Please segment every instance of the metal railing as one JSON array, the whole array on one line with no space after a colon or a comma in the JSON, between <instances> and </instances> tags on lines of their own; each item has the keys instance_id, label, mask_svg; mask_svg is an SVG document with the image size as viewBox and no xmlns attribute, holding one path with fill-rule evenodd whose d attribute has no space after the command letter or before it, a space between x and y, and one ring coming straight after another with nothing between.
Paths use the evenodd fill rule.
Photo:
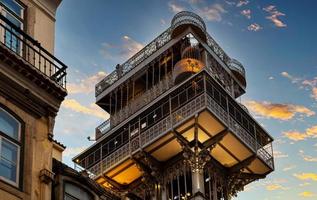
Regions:
<instances>
[{"instance_id":1,"label":"metal railing","mask_svg":"<svg viewBox=\"0 0 317 200\"><path fill-rule=\"evenodd\" d=\"M193 86L183 89L186 83L175 90L164 102L170 102L169 113L166 114L162 113L162 117L153 123L146 122L144 130L142 127L143 122L141 118L132 122L138 124L137 132L132 134L135 128L129 130L130 139L122 146L115 150L104 158L111 164L100 164L100 160L94 162L88 169L99 172L106 170L112 167L140 149L145 147L153 141L160 137L170 130L172 127L176 127L198 112L207 107L224 125L252 151L269 166L274 170L274 166L271 139L264 129L257 125L256 121L251 117L247 111L242 108L240 104L236 102L228 94L226 95L218 84L210 79L211 78L207 72L205 76L196 76L195 80L197 84L195 91L192 91ZM101 150L96 148L95 152L99 155ZM203 78L205 78L206 83L206 87L204 87ZM164 108L165 103L159 104ZM113 134L115 132L109 132L109 134ZM192 83L191 79L188 83ZM153 117L155 116L150 114L149 115ZM157 110L159 107L155 107ZM262 140L266 139L270 140Z\"/></svg>"},{"instance_id":2,"label":"metal railing","mask_svg":"<svg viewBox=\"0 0 317 200\"><path fill-rule=\"evenodd\" d=\"M187 11L182 11L178 13L173 17L173 18L171 22L171 27L174 29L184 24L192 24L198 27L204 32L206 31L206 26L202 18L198 15L194 13Z\"/></svg>"},{"instance_id":3,"label":"metal railing","mask_svg":"<svg viewBox=\"0 0 317 200\"><path fill-rule=\"evenodd\" d=\"M104 78L103 80L96 84L95 91L95 95L97 96L103 91L118 80L139 64L171 40L171 36L170 31L171 33L171 28L169 28L165 31L146 46L120 66L122 66L122 72L120 72L121 75L119 76L116 70L111 73Z\"/></svg>"},{"instance_id":4,"label":"metal railing","mask_svg":"<svg viewBox=\"0 0 317 200\"><path fill-rule=\"evenodd\" d=\"M171 40L171 34L174 28L181 24L187 23L188 24L193 24L199 27L206 35L207 40L207 44L211 49L227 66L229 69L229 64L231 59L225 52L211 36L207 33L205 25L202 19L197 15L193 13L189 12L181 12L179 16L172 20L172 25L160 35L124 63L122 65L122 70L118 76L117 70L115 70L96 85L95 90L95 96L97 96L103 92L107 88L114 83L147 58Z\"/></svg>"},{"instance_id":5,"label":"metal railing","mask_svg":"<svg viewBox=\"0 0 317 200\"><path fill-rule=\"evenodd\" d=\"M42 47L39 42L35 40L10 21L7 18L0 14L0 42L6 47L13 53L21 58L32 66L37 70L63 88L66 89L66 72L67 66Z\"/></svg>"}]
</instances>

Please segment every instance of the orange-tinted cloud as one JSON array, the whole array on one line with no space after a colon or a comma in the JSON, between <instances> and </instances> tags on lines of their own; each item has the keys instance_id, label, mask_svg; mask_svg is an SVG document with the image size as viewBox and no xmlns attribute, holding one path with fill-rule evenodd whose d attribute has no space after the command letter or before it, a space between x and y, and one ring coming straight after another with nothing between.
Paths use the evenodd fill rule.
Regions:
<instances>
[{"instance_id":1,"label":"orange-tinted cloud","mask_svg":"<svg viewBox=\"0 0 317 200\"><path fill-rule=\"evenodd\" d=\"M95 84L99 82L101 80L107 75L105 72L101 71L96 74L85 78L80 80L78 83L69 83L67 87L68 93L71 94L83 93L86 94L93 92L95 89Z\"/></svg>"},{"instance_id":2,"label":"orange-tinted cloud","mask_svg":"<svg viewBox=\"0 0 317 200\"><path fill-rule=\"evenodd\" d=\"M286 104L273 103L266 101L261 102L255 101L248 101L245 103L249 110L250 110L257 115L262 117L278 119L283 120L289 120L293 118L296 114L304 115L309 117L315 115L315 112L305 107L300 105Z\"/></svg>"},{"instance_id":3,"label":"orange-tinted cloud","mask_svg":"<svg viewBox=\"0 0 317 200\"><path fill-rule=\"evenodd\" d=\"M294 174L294 176L300 180L306 180L317 181L317 174L315 173L303 173L299 174Z\"/></svg>"},{"instance_id":4,"label":"orange-tinted cloud","mask_svg":"<svg viewBox=\"0 0 317 200\"><path fill-rule=\"evenodd\" d=\"M315 88L312 88L312 96L317 102L317 87L313 87Z\"/></svg>"},{"instance_id":5,"label":"orange-tinted cloud","mask_svg":"<svg viewBox=\"0 0 317 200\"><path fill-rule=\"evenodd\" d=\"M270 185L266 185L266 190L270 191L279 190L285 190L289 189L279 184L268 184Z\"/></svg>"},{"instance_id":6,"label":"orange-tinted cloud","mask_svg":"<svg viewBox=\"0 0 317 200\"><path fill-rule=\"evenodd\" d=\"M81 113L97 117L102 119L106 119L109 118L109 114L104 111L96 105L94 104L92 104L88 106L84 106L79 103L79 102L74 99L67 99L63 101L62 106L63 107L72 110L72 111Z\"/></svg>"},{"instance_id":7,"label":"orange-tinted cloud","mask_svg":"<svg viewBox=\"0 0 317 200\"><path fill-rule=\"evenodd\" d=\"M299 196L308 198L316 196L317 195L309 191L303 191L305 192L299 193Z\"/></svg>"},{"instance_id":8,"label":"orange-tinted cloud","mask_svg":"<svg viewBox=\"0 0 317 200\"><path fill-rule=\"evenodd\" d=\"M283 132L284 136L285 136L291 140L295 141L299 141L304 140L307 138L316 138L317 136L317 125L313 125L315 126L310 127L305 130L305 132L301 132L294 130L289 131L285 131Z\"/></svg>"},{"instance_id":9,"label":"orange-tinted cloud","mask_svg":"<svg viewBox=\"0 0 317 200\"><path fill-rule=\"evenodd\" d=\"M304 140L309 137L307 134L296 131L285 131L284 133L283 131L284 136L285 136L291 140L296 141L300 141Z\"/></svg>"}]
</instances>

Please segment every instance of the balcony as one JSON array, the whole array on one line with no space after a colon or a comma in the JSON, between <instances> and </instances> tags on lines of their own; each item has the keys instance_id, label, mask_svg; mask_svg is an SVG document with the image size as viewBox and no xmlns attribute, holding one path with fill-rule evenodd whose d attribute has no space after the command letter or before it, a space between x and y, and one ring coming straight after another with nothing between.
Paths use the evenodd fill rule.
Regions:
<instances>
[{"instance_id":1,"label":"balcony","mask_svg":"<svg viewBox=\"0 0 317 200\"><path fill-rule=\"evenodd\" d=\"M257 159L250 167L253 171L264 174L268 173L274 169L272 146L272 137L251 117L249 113L236 102L212 77L205 69L182 84L174 87L172 91L163 99L150 105L149 112L142 114L125 124L127 128L121 127L109 130L107 134L109 138L100 140L91 148L75 158L75 162L85 168L98 177L103 174L111 175L115 169L122 165L128 166L131 171L138 169L133 164L130 158L138 152L142 150L148 151L154 157L159 161L164 162L182 151L172 133L175 130L187 138L193 138L191 130L195 123L193 119L198 115L198 122L202 128L200 135L202 144L222 132L226 132L226 136L221 143L219 148L215 148L211 155L226 166L231 167L252 155L256 155ZM231 151L231 154L236 154L236 162L233 158L229 159L230 153L225 154L220 146L224 146ZM209 124L213 124L211 128L205 127ZM121 173L128 174L132 174L129 171ZM110 136L117 136L112 140ZM211 134L203 134L203 132L208 132ZM169 149L169 153L164 152ZM244 155L239 154L244 151ZM120 182L120 177L116 180ZM134 173L136 177L139 174ZM131 176L131 180L135 178Z\"/></svg>"},{"instance_id":2,"label":"balcony","mask_svg":"<svg viewBox=\"0 0 317 200\"><path fill-rule=\"evenodd\" d=\"M38 84L44 87L43 85L50 84L52 88L56 88L63 92L63 95L66 94L66 72L67 66L42 47L39 42L35 40L13 24L6 18L2 15L0 15L0 37L1 59L16 58L21 61L18 67L19 67L18 71L23 71L24 74L27 74L28 78Z\"/></svg>"},{"instance_id":3,"label":"balcony","mask_svg":"<svg viewBox=\"0 0 317 200\"><path fill-rule=\"evenodd\" d=\"M156 52L162 47L168 43L173 39L173 34L175 30L182 26L188 25L196 27L200 31L196 31L200 38L204 38L203 40L206 44L210 51L214 53L216 57L218 57L224 66L229 70L229 66L231 59L212 37L207 33L205 24L203 20L197 15L193 13L184 11L176 14L171 23L171 26L160 35L152 41L146 46L121 65L120 70L116 70L111 73L98 83L96 84L95 91L95 96L98 97L108 88L120 79L126 75L133 69L146 59L152 55Z\"/></svg>"}]
</instances>

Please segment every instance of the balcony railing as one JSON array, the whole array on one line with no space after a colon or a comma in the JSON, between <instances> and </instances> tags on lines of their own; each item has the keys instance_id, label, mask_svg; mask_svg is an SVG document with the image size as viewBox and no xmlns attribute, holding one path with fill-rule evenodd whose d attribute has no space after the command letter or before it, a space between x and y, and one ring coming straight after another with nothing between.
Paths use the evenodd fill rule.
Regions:
<instances>
[{"instance_id":1,"label":"balcony railing","mask_svg":"<svg viewBox=\"0 0 317 200\"><path fill-rule=\"evenodd\" d=\"M125 124L131 128L127 129L129 137L129 139L120 142L121 146L116 149L111 150L108 155L103 155L101 150L106 143L101 144L93 151L81 160L81 164L96 175L113 167L141 148L144 148L153 141L162 136L175 127L184 122L201 110L208 108L224 124L229 128L229 130L265 162L272 170L274 168L271 138L262 127L258 125L254 119L250 116L248 112L241 107L230 95L226 94L223 90L207 73L205 77L198 75L194 79L198 86L194 92L192 86L185 89L181 86L175 89L175 93L169 95L167 99L163 100L159 107L155 106L155 110L161 110L161 113L157 114L150 113L137 120L133 120L133 124L138 124L137 127L132 128L131 124ZM170 105L169 109L164 109L165 105ZM154 123L147 121L152 118L152 122L155 115ZM203 78L205 78L206 87L204 87ZM169 110L166 114L163 110ZM183 84L192 83L190 81ZM97 156L98 160L93 160ZM109 134L114 133L110 130ZM90 156L91 160L87 160Z\"/></svg>"},{"instance_id":2,"label":"balcony railing","mask_svg":"<svg viewBox=\"0 0 317 200\"><path fill-rule=\"evenodd\" d=\"M61 87L66 89L66 72L67 66L42 47L39 42L35 40L24 32L18 27L8 20L7 18L0 14L0 42L13 53L21 58L32 66L41 73L53 81Z\"/></svg>"},{"instance_id":3,"label":"balcony railing","mask_svg":"<svg viewBox=\"0 0 317 200\"><path fill-rule=\"evenodd\" d=\"M211 36L207 33L205 25L201 18L196 16L196 14L194 18L190 12L181 13L180 17L175 19L172 23L171 27L170 27L165 31L137 53L129 59L124 63L122 65L122 71L119 76L115 70L96 85L95 90L95 96L97 96L131 70L147 58L153 54L172 39L171 36L173 25L176 26L179 24L185 24L183 23L191 24L191 23L201 28L206 35L207 40L207 44L211 49L223 62L228 67L231 59L225 52ZM187 14L189 16L184 16Z\"/></svg>"},{"instance_id":4,"label":"balcony railing","mask_svg":"<svg viewBox=\"0 0 317 200\"><path fill-rule=\"evenodd\" d=\"M104 122L96 128L96 133L101 134L100 136L107 133L110 129L114 127L127 118L151 102L155 99L173 86L173 79L172 74L168 74L165 78L141 95L135 98L132 102L125 106L120 110L112 115L111 116L109 121L109 119Z\"/></svg>"}]
</instances>

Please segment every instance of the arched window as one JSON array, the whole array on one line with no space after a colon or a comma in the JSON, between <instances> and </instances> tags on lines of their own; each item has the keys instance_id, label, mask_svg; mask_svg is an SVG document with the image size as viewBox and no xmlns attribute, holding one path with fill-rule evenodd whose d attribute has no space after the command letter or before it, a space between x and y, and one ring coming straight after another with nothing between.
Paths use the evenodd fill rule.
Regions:
<instances>
[{"instance_id":1,"label":"arched window","mask_svg":"<svg viewBox=\"0 0 317 200\"><path fill-rule=\"evenodd\" d=\"M83 188L71 183L67 182L65 184L64 200L93 200L94 198L92 194L87 191Z\"/></svg>"},{"instance_id":2,"label":"arched window","mask_svg":"<svg viewBox=\"0 0 317 200\"><path fill-rule=\"evenodd\" d=\"M0 106L0 179L5 181L18 187L19 173L20 150L21 148L21 123L14 117L2 108Z\"/></svg>"}]
</instances>

